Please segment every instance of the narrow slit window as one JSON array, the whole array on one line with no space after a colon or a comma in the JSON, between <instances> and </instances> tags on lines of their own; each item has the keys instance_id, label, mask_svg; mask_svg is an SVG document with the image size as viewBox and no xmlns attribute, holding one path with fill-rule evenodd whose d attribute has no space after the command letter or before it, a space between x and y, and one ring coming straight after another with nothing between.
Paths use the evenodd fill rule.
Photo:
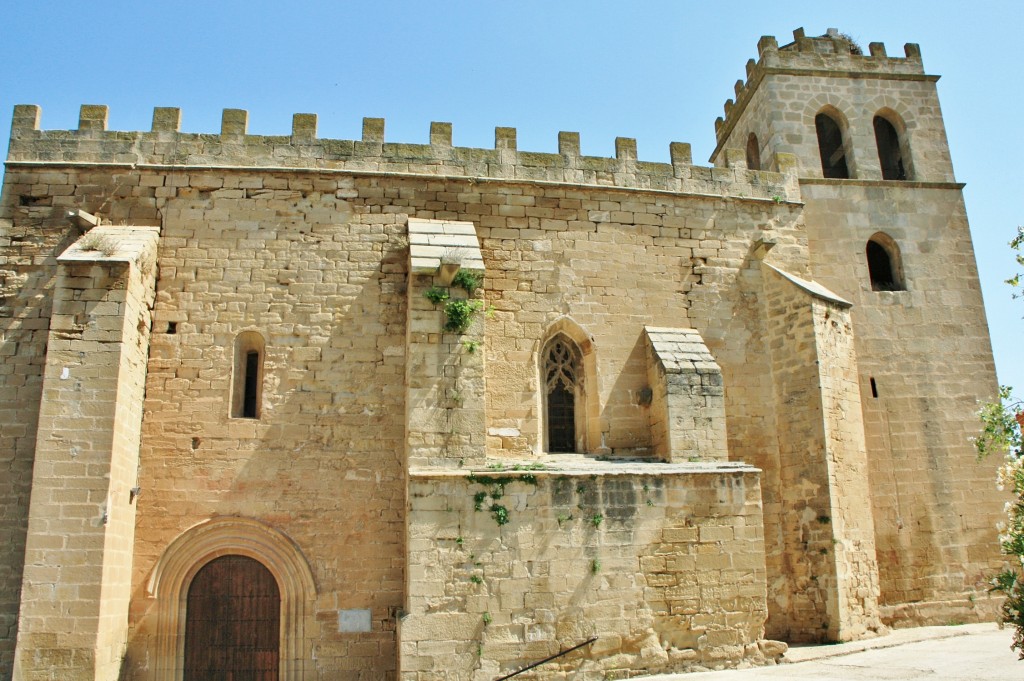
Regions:
<instances>
[{"instance_id":1,"label":"narrow slit window","mask_svg":"<svg viewBox=\"0 0 1024 681\"><path fill-rule=\"evenodd\" d=\"M873 398L878 398L878 391L876 381L874 377L870 377L870 385Z\"/></svg>"},{"instance_id":2,"label":"narrow slit window","mask_svg":"<svg viewBox=\"0 0 1024 681\"><path fill-rule=\"evenodd\" d=\"M822 167L823 178L836 179L849 179L850 175L846 155L842 130L836 120L826 113L819 113L815 118L815 124Z\"/></svg>"},{"instance_id":3,"label":"narrow slit window","mask_svg":"<svg viewBox=\"0 0 1024 681\"><path fill-rule=\"evenodd\" d=\"M248 351L246 355L244 389L242 416L248 418L256 418L256 412L258 385L259 363L259 352L255 351Z\"/></svg>"},{"instance_id":4,"label":"narrow slit window","mask_svg":"<svg viewBox=\"0 0 1024 681\"><path fill-rule=\"evenodd\" d=\"M248 331L240 334L236 339L235 346L231 403L231 416L235 418L247 418L256 419L260 418L262 409L262 391L264 368L264 357L265 351L263 338L258 332Z\"/></svg>"}]
</instances>

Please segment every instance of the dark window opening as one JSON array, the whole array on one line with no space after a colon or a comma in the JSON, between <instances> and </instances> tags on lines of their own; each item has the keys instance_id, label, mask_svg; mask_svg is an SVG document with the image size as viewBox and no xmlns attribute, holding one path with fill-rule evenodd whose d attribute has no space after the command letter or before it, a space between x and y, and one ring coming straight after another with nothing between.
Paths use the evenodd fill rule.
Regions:
<instances>
[{"instance_id":1,"label":"dark window opening","mask_svg":"<svg viewBox=\"0 0 1024 681\"><path fill-rule=\"evenodd\" d=\"M246 331L239 334L235 341L230 401L230 415L234 418L261 418L263 384L264 376L265 346L263 338L257 331Z\"/></svg>"},{"instance_id":2,"label":"dark window opening","mask_svg":"<svg viewBox=\"0 0 1024 681\"><path fill-rule=\"evenodd\" d=\"M746 160L748 169L757 171L761 170L760 147L757 136L752 131L748 137L746 149Z\"/></svg>"},{"instance_id":3,"label":"dark window opening","mask_svg":"<svg viewBox=\"0 0 1024 681\"><path fill-rule=\"evenodd\" d=\"M177 331L177 322L168 322L167 329L167 334L171 335L175 335Z\"/></svg>"},{"instance_id":4,"label":"dark window opening","mask_svg":"<svg viewBox=\"0 0 1024 681\"><path fill-rule=\"evenodd\" d=\"M901 151L899 136L896 129L891 122L881 116L874 116L873 123L883 180L906 180L907 178Z\"/></svg>"},{"instance_id":5,"label":"dark window opening","mask_svg":"<svg viewBox=\"0 0 1024 681\"><path fill-rule=\"evenodd\" d=\"M834 179L849 179L850 175L847 163L842 132L836 121L830 116L824 113L820 113L815 118L815 122L822 168L823 177Z\"/></svg>"},{"instance_id":6,"label":"dark window opening","mask_svg":"<svg viewBox=\"0 0 1024 681\"><path fill-rule=\"evenodd\" d=\"M866 252L872 291L896 291L905 290L897 266L889 250L873 239L867 243Z\"/></svg>"},{"instance_id":7,"label":"dark window opening","mask_svg":"<svg viewBox=\"0 0 1024 681\"><path fill-rule=\"evenodd\" d=\"M559 453L575 452L575 401L573 393L559 382L548 395L548 429L549 451Z\"/></svg>"},{"instance_id":8,"label":"dark window opening","mask_svg":"<svg viewBox=\"0 0 1024 681\"><path fill-rule=\"evenodd\" d=\"M545 414L546 418L547 451L558 453L569 453L577 451L577 435L582 405L582 383L580 355L575 345L564 336L558 336L548 345L545 357L544 376L546 392Z\"/></svg>"},{"instance_id":9,"label":"dark window opening","mask_svg":"<svg viewBox=\"0 0 1024 681\"><path fill-rule=\"evenodd\" d=\"M258 351L249 351L246 355L242 417L249 418L257 418L258 383L260 359Z\"/></svg>"},{"instance_id":10,"label":"dark window opening","mask_svg":"<svg viewBox=\"0 0 1024 681\"><path fill-rule=\"evenodd\" d=\"M870 383L872 395L873 398L878 398L878 392L875 377L870 377Z\"/></svg>"}]
</instances>

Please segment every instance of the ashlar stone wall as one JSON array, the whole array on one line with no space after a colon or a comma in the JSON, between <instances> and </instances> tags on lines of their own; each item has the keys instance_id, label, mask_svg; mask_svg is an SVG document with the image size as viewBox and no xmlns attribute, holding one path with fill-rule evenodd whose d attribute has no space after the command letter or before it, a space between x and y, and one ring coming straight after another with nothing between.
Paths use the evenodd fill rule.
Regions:
<instances>
[{"instance_id":1,"label":"ashlar stone wall","mask_svg":"<svg viewBox=\"0 0 1024 681\"><path fill-rule=\"evenodd\" d=\"M985 470L955 482L967 420L950 402L911 399L942 372L911 351L907 387L892 403L907 424L908 467L930 481L910 540L887 530L898 488L887 491L878 417L864 404L867 377L900 386L899 369L881 373L893 349L884 342L924 323L888 316L844 285L863 248L864 205L883 206L887 183L871 178L844 184L796 175L808 162L807 101L771 110L776 77L832 87L834 57L849 71L881 64L863 88L874 97L851 110L855 127L871 101L897 109L881 78L890 72L915 93L915 111L898 110L919 139L938 143L937 107L915 49L902 59L848 57L797 39L799 49L763 47L763 59L722 128L716 168L692 166L687 145L673 144L668 165L638 161L634 140L619 137L612 160L581 156L576 133L560 133L558 155L519 151L514 129L497 128L494 149L454 148L449 124L432 123L428 145L386 143L382 119L365 119L362 140L319 140L314 115L296 114L290 136L248 136L245 112L227 109L218 135L181 133L178 109L157 109L151 132L108 132L105 107L85 106L78 131L40 131L37 107L16 107L0 220L0 354L19 359L0 368L0 441L11 446L11 482L0 481L4 533L0 622L14 632L17 605L40 600L20 591L31 464L45 449L23 425L38 423L56 257L78 235L66 212L83 209L110 223L161 228L138 465L137 511L129 588L124 677L164 680L180 669L182 586L210 558L237 552L264 562L284 587L283 668L286 678L488 678L596 634L599 639L550 672L599 675L723 665L775 656L763 633L804 640L845 639L879 630L878 602L895 618L919 616L904 605L917 594L941 603L969 580L927 557L939 546L952 564L966 556L972 576L986 563L985 513L950 530ZM576 455L546 452L541 348L557 334L580 350L582 431ZM942 147L914 151L912 233L924 253L946 253L929 232L946 226L925 205L930 191L955 191ZM698 371L689 393L669 391L671 351L652 346L651 329L703 340L693 368L710 357L721 371L722 390ZM947 305L979 322L975 280L940 291L941 265L917 269L910 247L907 271L928 312ZM443 246L435 269L422 261L434 251L432 230L473 240L456 264L484 275L473 293L452 287ZM771 172L750 171L730 140L750 129L744 115L772 118L762 157ZM443 308L424 295L435 286L482 306L466 333L446 332ZM992 364L981 330L959 335L945 326L950 343L930 347L952 367L958 345L983 374ZM259 348L256 418L236 413L241 347ZM704 409L695 441L678 415L683 396ZM926 431L932 413L955 424L939 437ZM958 257L969 258L965 226L955 217ZM950 455L940 472L924 464L939 450ZM940 209L961 217L963 205L946 197ZM96 638L116 650L113 625ZM124 535L103 554L120 559ZM789 80L777 90L807 99ZM898 330L872 335L880 319ZM869 138L854 129L855 154ZM794 73L805 60L814 77Z\"/></svg>"},{"instance_id":2,"label":"ashlar stone wall","mask_svg":"<svg viewBox=\"0 0 1024 681\"><path fill-rule=\"evenodd\" d=\"M765 287L764 303L768 311L768 336L779 416L782 504L780 528L784 559L778 586L770 591L771 635L790 640L851 640L883 629L878 617L878 568L876 563L863 430L860 420L857 372L848 304L821 287L764 265Z\"/></svg>"},{"instance_id":3,"label":"ashlar stone wall","mask_svg":"<svg viewBox=\"0 0 1024 681\"><path fill-rule=\"evenodd\" d=\"M139 445L151 312L154 294L156 246L159 230L96 227L60 256L47 349L29 512L15 670L21 679L77 679L114 678L119 674L126 638L135 519Z\"/></svg>"},{"instance_id":4,"label":"ashlar stone wall","mask_svg":"<svg viewBox=\"0 0 1024 681\"><path fill-rule=\"evenodd\" d=\"M858 359L885 617L890 622L937 623L994 616L997 601L987 594L987 581L1000 562L993 529L1005 499L992 488L991 463L978 461L970 439L977 431L976 404L994 394L995 376L975 263L960 190L939 188L837 188L828 184L808 186L807 218L820 280L852 300ZM866 241L881 230L897 242L907 291L872 291L865 254ZM891 218L899 204L902 215L898 221Z\"/></svg>"},{"instance_id":5,"label":"ashlar stone wall","mask_svg":"<svg viewBox=\"0 0 1024 681\"><path fill-rule=\"evenodd\" d=\"M857 359L884 617L888 623L935 624L992 618L996 601L987 594L986 578L1000 562L995 531L1004 499L992 489L993 463L977 462L969 438L977 431L976 404L994 398L997 383L960 184L955 182L934 75L926 73L918 45L906 44L902 56L889 55L883 43L870 43L862 54L855 54L848 39L834 30L821 37L807 37L801 28L787 46L768 36L760 40L758 60L748 62L746 81L737 81L735 101L729 100L717 127L718 145L712 159L716 165L738 168L746 165L743 150L751 132L758 137L764 167L778 169L778 160L792 158L799 174L811 267L806 275L853 304L851 315ZM823 179L814 118L824 111L839 125L850 179ZM907 180L883 180L873 125L875 115L884 116L896 129ZM865 249L873 237L887 243L898 281L873 291ZM773 507L770 471L765 478L766 518ZM768 472L774 467L751 457ZM768 563L774 563L769 534Z\"/></svg>"},{"instance_id":6,"label":"ashlar stone wall","mask_svg":"<svg viewBox=\"0 0 1024 681\"><path fill-rule=\"evenodd\" d=\"M598 679L613 675L732 666L743 660L758 662L778 655L784 647L763 639L765 579L757 472L740 464L595 464L585 461L530 468L528 462L499 471L415 471L410 479L408 597L400 628L402 679L491 679L593 638L594 642L544 667L543 675Z\"/></svg>"},{"instance_id":7,"label":"ashlar stone wall","mask_svg":"<svg viewBox=\"0 0 1024 681\"><path fill-rule=\"evenodd\" d=\"M643 328L684 322L691 288L727 288L730 270L743 262L749 243L776 214L786 216L790 209L771 200L639 193L609 188L546 186L504 181L487 182L324 172L150 169L106 171L68 166L62 172L68 191L45 197L35 211L57 225L71 206L98 213L114 221L160 219L162 230L142 436L126 672L134 678L156 678L161 614L167 607L150 589L153 573L170 545L210 518L242 516L283 530L315 575L317 597L302 626L312 657L306 672L389 674L397 657L394 628L404 589L405 399L408 263L407 218L472 221L477 227L487 272L483 294L494 312L480 321L487 327L478 355L487 365L487 448L497 455L533 454L537 441L536 349L551 326L566 318L594 333L596 428L611 451L641 453L651 445L649 419L636 397L648 383ZM235 339L251 331L265 339L260 419L230 417ZM36 187L39 169L15 163L7 170L7 211L22 195L9 188ZM370 631L339 631L341 612L370 611ZM18 228L35 239L37 226L20 212ZM780 252L799 239L782 223ZM631 301L618 294L624 276L637 293ZM439 328L442 320L425 299L417 298Z\"/></svg>"},{"instance_id":8,"label":"ashlar stone wall","mask_svg":"<svg viewBox=\"0 0 1024 681\"><path fill-rule=\"evenodd\" d=\"M54 170L13 177L10 172L5 176L4 199L0 204L0 368L0 520L0 669L12 670L23 571L33 464L54 285L57 277L56 256L65 251L83 231L50 205L65 200L69 209L73 202L66 198L74 191L67 173Z\"/></svg>"}]
</instances>

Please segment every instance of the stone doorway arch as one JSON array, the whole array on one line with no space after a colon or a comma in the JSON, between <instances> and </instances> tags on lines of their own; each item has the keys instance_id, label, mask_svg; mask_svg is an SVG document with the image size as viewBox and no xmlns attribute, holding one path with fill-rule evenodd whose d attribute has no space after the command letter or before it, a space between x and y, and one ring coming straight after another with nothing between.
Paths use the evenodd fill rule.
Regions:
<instances>
[{"instance_id":1,"label":"stone doorway arch","mask_svg":"<svg viewBox=\"0 0 1024 681\"><path fill-rule=\"evenodd\" d=\"M150 596L156 600L157 611L156 654L156 678L160 681L183 681L186 614L189 587L199 572L209 563L224 556L240 556L256 560L272 575L280 590L279 677L282 681L303 679L312 646L306 635L307 624L315 611L316 585L308 564L298 547L279 530L253 519L234 517L220 517L205 521L185 531L169 545L156 565L147 587Z\"/></svg>"}]
</instances>

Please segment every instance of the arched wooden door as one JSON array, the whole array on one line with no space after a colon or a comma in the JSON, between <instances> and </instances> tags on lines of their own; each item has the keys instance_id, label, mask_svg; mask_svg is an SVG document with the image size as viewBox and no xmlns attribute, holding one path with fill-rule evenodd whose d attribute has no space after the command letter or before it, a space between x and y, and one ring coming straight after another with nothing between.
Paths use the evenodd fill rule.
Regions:
<instances>
[{"instance_id":1,"label":"arched wooden door","mask_svg":"<svg viewBox=\"0 0 1024 681\"><path fill-rule=\"evenodd\" d=\"M278 585L269 570L256 560L243 556L231 555L215 559L201 568L192 581L187 595L184 656L184 681L277 681L279 667L280 612L281 600Z\"/></svg>"}]
</instances>

